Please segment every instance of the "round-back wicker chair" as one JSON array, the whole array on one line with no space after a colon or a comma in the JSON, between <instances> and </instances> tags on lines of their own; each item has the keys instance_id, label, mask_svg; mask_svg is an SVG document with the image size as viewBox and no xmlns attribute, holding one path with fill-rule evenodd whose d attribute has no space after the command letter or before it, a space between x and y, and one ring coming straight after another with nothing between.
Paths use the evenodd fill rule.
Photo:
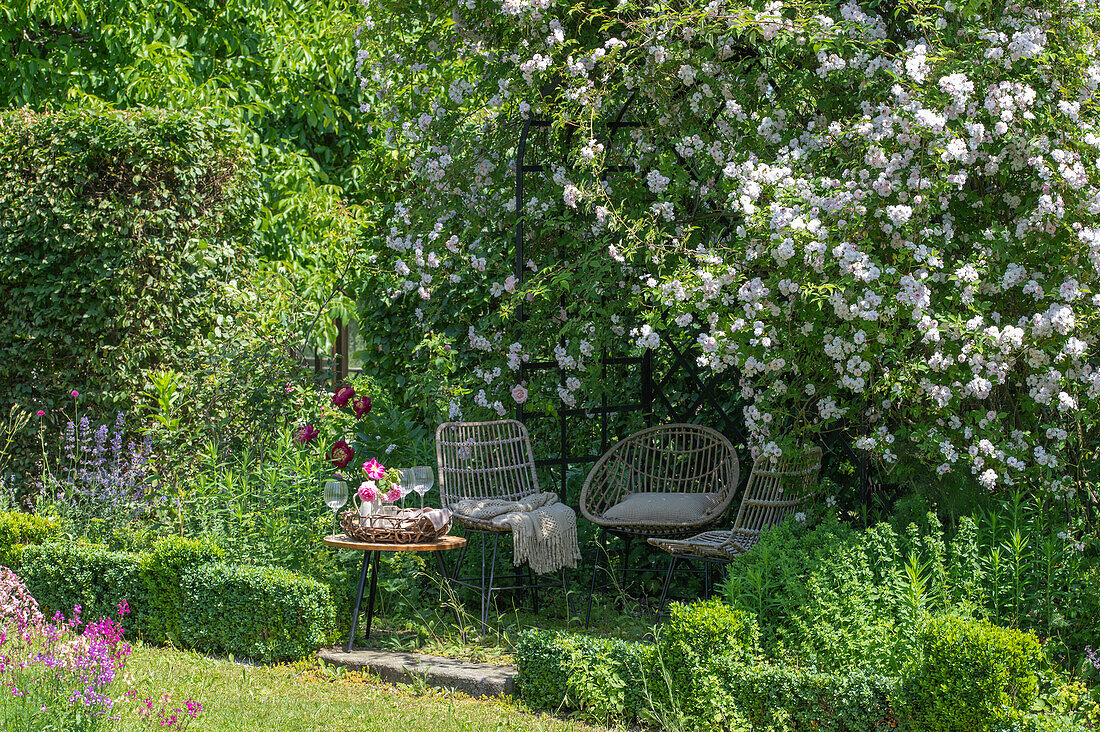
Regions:
<instances>
[{"instance_id":1,"label":"round-back wicker chair","mask_svg":"<svg viewBox=\"0 0 1100 732\"><path fill-rule=\"evenodd\" d=\"M689 424L668 424L642 430L629 436L615 445L597 461L584 482L580 495L580 509L584 517L601 528L599 543L603 547L608 533L623 537L628 560L632 538L683 537L699 531L721 520L732 502L739 480L739 464L735 448L722 434L708 427ZM592 576L586 626L589 622L592 600L602 552L598 549ZM632 571L624 560L623 572Z\"/></svg>"},{"instance_id":2,"label":"round-back wicker chair","mask_svg":"<svg viewBox=\"0 0 1100 732\"><path fill-rule=\"evenodd\" d=\"M647 537L684 535L713 523L724 516L735 494L739 478L739 464L735 449L722 434L708 427L689 424L670 424L650 428L634 433L612 447L592 468L581 490L580 507L583 516L594 524L613 532Z\"/></svg>"}]
</instances>

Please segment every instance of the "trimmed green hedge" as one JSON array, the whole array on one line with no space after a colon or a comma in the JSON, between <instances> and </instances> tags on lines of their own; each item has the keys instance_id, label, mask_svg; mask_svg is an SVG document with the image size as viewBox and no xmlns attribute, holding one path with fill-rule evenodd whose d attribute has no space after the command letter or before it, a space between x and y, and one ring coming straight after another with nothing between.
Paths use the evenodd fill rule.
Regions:
<instances>
[{"instance_id":1,"label":"trimmed green hedge","mask_svg":"<svg viewBox=\"0 0 1100 732\"><path fill-rule=\"evenodd\" d=\"M923 624L918 634L918 655L903 670L903 684L895 704L913 732L987 732L1014 726L1038 699L1038 676L1042 655L1040 643L1032 633L999 627L987 621L977 621L949 615L931 618Z\"/></svg>"},{"instance_id":2,"label":"trimmed green hedge","mask_svg":"<svg viewBox=\"0 0 1100 732\"><path fill-rule=\"evenodd\" d=\"M145 639L152 642L182 644L181 612L184 602L182 583L183 574L192 568L219 560L224 556L224 550L209 540L195 540L172 536L159 539L149 552L140 554L146 601L150 611L142 634Z\"/></svg>"},{"instance_id":3,"label":"trimmed green hedge","mask_svg":"<svg viewBox=\"0 0 1100 732\"><path fill-rule=\"evenodd\" d=\"M313 651L325 641L334 621L334 609L330 588L314 580L278 568L212 563L185 571L182 580L181 632L185 645L200 651L228 653L264 661L287 660L299 658Z\"/></svg>"},{"instance_id":4,"label":"trimmed green hedge","mask_svg":"<svg viewBox=\"0 0 1100 732\"><path fill-rule=\"evenodd\" d=\"M79 605L83 619L92 620L102 617L117 618L119 604L125 599L133 612L126 620L126 627L139 635L149 619L147 595L138 555L127 552L110 551L105 545L61 542L26 547L17 571L47 617L59 612L68 617L72 615L75 606Z\"/></svg>"},{"instance_id":5,"label":"trimmed green hedge","mask_svg":"<svg viewBox=\"0 0 1100 732\"><path fill-rule=\"evenodd\" d=\"M522 634L514 656L518 667L517 693L536 709L571 710L604 722L640 721L663 728L697 731L726 730L817 730L821 732L877 732L893 728L916 732L1049 732L1080 729L1075 721L1030 712L1038 695L1039 642L1032 634L950 616L928 619L917 633L918 656L897 679L856 669L842 673L765 663L761 660L755 618L713 601L673 606L656 645L531 629Z\"/></svg>"},{"instance_id":6,"label":"trimmed green hedge","mask_svg":"<svg viewBox=\"0 0 1100 732\"><path fill-rule=\"evenodd\" d=\"M898 680L856 670L849 674L831 673L766 664L746 665L727 658L717 660L712 668L712 679L716 680L715 694L726 701L739 716L754 729L806 729L834 732L876 732L897 727L896 720L890 704L891 697L897 690Z\"/></svg>"},{"instance_id":7,"label":"trimmed green hedge","mask_svg":"<svg viewBox=\"0 0 1100 732\"><path fill-rule=\"evenodd\" d=\"M0 565L14 568L20 563L24 547L28 545L38 545L59 534L60 530L56 522L42 516L15 511L0 512Z\"/></svg>"},{"instance_id":8,"label":"trimmed green hedge","mask_svg":"<svg viewBox=\"0 0 1100 732\"><path fill-rule=\"evenodd\" d=\"M573 634L563 631L529 629L520 635L515 654L518 671L516 682L517 691L532 707L554 710L574 709L584 712L587 716L604 721L640 718L650 707L648 696L653 692L650 686L657 650L650 644Z\"/></svg>"},{"instance_id":9,"label":"trimmed green hedge","mask_svg":"<svg viewBox=\"0 0 1100 732\"><path fill-rule=\"evenodd\" d=\"M328 587L280 568L231 565L213 561L223 556L223 550L207 541L167 537L158 540L149 552L116 552L94 543L51 543L26 547L17 571L48 616L59 611L69 617L75 605L80 605L82 618L116 617L119 604L125 599L132 613L123 621L128 633L151 643L171 642L207 652L231 654L266 661L296 659L311 652L326 641L333 627L334 607Z\"/></svg>"}]
</instances>

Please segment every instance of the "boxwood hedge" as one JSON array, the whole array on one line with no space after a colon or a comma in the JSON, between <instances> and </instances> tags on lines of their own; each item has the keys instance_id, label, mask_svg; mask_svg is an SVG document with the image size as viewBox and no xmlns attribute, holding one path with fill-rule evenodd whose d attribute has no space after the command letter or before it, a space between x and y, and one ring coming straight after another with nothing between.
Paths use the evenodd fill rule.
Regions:
<instances>
[{"instance_id":1,"label":"boxwood hedge","mask_svg":"<svg viewBox=\"0 0 1100 732\"><path fill-rule=\"evenodd\" d=\"M227 653L264 661L286 660L299 658L313 651L325 641L334 621L334 609L330 588L316 581L279 568L219 563L210 563L187 570L182 577L181 588L183 597L180 615L183 641L187 646L203 652Z\"/></svg>"}]
</instances>

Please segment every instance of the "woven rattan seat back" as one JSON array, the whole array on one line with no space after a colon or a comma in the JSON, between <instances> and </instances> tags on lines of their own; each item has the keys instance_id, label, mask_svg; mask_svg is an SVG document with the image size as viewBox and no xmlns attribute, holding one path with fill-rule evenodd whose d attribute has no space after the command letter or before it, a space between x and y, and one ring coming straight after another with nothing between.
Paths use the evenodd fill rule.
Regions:
<instances>
[{"instance_id":1,"label":"woven rattan seat back","mask_svg":"<svg viewBox=\"0 0 1100 732\"><path fill-rule=\"evenodd\" d=\"M733 525L733 532L742 535L757 536L765 529L776 525L802 505L815 490L821 465L822 453L820 447L814 447L800 455L761 459L756 461L746 486L738 513Z\"/></svg>"},{"instance_id":2,"label":"woven rattan seat back","mask_svg":"<svg viewBox=\"0 0 1100 732\"><path fill-rule=\"evenodd\" d=\"M440 494L443 507L452 509L460 500L479 499L517 500L540 492L529 435L525 426L516 419L476 423L444 423L439 426L436 433L436 447Z\"/></svg>"},{"instance_id":3,"label":"woven rattan seat back","mask_svg":"<svg viewBox=\"0 0 1100 732\"><path fill-rule=\"evenodd\" d=\"M712 523L724 515L736 490L739 477L739 466L735 448L721 433L703 426L687 424L671 424L646 429L629 436L612 447L594 466L583 485L580 497L580 508L585 518L601 526L638 532L673 533ZM680 495L691 494L705 496L699 512L689 518L657 520L638 525L607 519L604 513L634 494L657 495Z\"/></svg>"}]
</instances>

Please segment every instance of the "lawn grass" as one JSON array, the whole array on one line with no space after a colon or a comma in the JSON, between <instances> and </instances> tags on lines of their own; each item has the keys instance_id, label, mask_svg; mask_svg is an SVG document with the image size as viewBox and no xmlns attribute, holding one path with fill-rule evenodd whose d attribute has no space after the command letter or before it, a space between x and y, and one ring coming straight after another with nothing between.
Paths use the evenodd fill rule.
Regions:
<instances>
[{"instance_id":1,"label":"lawn grass","mask_svg":"<svg viewBox=\"0 0 1100 732\"><path fill-rule=\"evenodd\" d=\"M136 690L138 700L169 693L174 707L191 698L204 705L200 717L188 728L193 732L236 732L249 729L266 729L281 732L506 732L593 732L598 729L575 721L531 714L505 700L475 700L460 694L413 685L397 687L310 660L291 665L263 667L251 666L179 650L137 646L126 668L127 686ZM154 728L137 716L135 703L124 707L118 729L127 732Z\"/></svg>"}]
</instances>

